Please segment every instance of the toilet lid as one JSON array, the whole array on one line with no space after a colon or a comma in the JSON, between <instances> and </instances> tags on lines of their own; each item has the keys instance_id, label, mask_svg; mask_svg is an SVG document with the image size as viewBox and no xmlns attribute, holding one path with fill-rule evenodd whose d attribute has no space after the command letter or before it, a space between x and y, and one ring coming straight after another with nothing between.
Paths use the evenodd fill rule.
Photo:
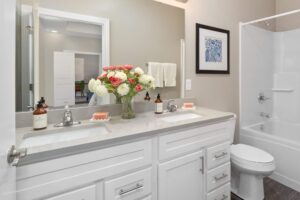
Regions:
<instances>
[{"instance_id":1,"label":"toilet lid","mask_svg":"<svg viewBox=\"0 0 300 200\"><path fill-rule=\"evenodd\" d=\"M252 162L262 163L266 163L273 162L274 160L273 156L266 152L262 150L248 145L242 144L238 144L236 145L232 145L231 148L231 154L233 158L237 159L241 159Z\"/></svg>"}]
</instances>

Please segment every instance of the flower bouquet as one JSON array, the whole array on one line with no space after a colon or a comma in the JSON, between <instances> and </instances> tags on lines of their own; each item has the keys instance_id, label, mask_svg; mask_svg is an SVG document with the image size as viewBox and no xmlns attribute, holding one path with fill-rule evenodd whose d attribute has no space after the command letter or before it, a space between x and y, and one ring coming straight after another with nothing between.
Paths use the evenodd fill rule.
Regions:
<instances>
[{"instance_id":1,"label":"flower bouquet","mask_svg":"<svg viewBox=\"0 0 300 200\"><path fill-rule=\"evenodd\" d=\"M117 103L122 103L122 118L126 119L130 119L135 117L133 106L133 97L144 90L155 89L154 80L152 76L145 74L143 70L139 67L135 68L131 65L122 65L120 66L114 66L104 67L103 70L104 72L96 79L90 79L88 86L89 90L99 96L103 96L109 93L111 93L115 95Z\"/></svg>"}]
</instances>

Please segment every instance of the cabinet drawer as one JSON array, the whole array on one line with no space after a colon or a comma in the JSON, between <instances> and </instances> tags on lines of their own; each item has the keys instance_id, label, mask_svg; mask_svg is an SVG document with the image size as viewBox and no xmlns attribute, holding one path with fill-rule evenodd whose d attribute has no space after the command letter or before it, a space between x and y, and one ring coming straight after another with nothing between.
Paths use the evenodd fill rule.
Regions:
<instances>
[{"instance_id":1,"label":"cabinet drawer","mask_svg":"<svg viewBox=\"0 0 300 200\"><path fill-rule=\"evenodd\" d=\"M231 140L232 131L231 126L229 120L228 122L224 122L216 124L204 126L205 127L197 127L170 133L171 134L164 135L159 137L159 159L162 161L172 158L181 156L182 155L187 154L191 152L199 150L205 146L211 145L217 142L223 142L221 141Z\"/></svg>"},{"instance_id":2,"label":"cabinet drawer","mask_svg":"<svg viewBox=\"0 0 300 200\"><path fill-rule=\"evenodd\" d=\"M51 198L45 199L48 200L96 200L96 186L94 185L92 186L91 186L76 190L63 194Z\"/></svg>"},{"instance_id":3,"label":"cabinet drawer","mask_svg":"<svg viewBox=\"0 0 300 200\"><path fill-rule=\"evenodd\" d=\"M231 199L230 194L231 196L231 190L230 183L227 184L211 192L207 195L207 200L229 200Z\"/></svg>"},{"instance_id":4,"label":"cabinet drawer","mask_svg":"<svg viewBox=\"0 0 300 200\"><path fill-rule=\"evenodd\" d=\"M218 166L222 164L230 161L230 143L228 142L212 147L208 148L207 151L207 165L208 169L211 169Z\"/></svg>"},{"instance_id":5,"label":"cabinet drawer","mask_svg":"<svg viewBox=\"0 0 300 200\"><path fill-rule=\"evenodd\" d=\"M152 185L151 176L152 178L151 172L151 168L144 170L131 174L121 177L105 182L105 199L108 200L120 200L118 199L127 200L133 200L140 199L145 196L150 194L151 192L151 183Z\"/></svg>"},{"instance_id":6,"label":"cabinet drawer","mask_svg":"<svg viewBox=\"0 0 300 200\"><path fill-rule=\"evenodd\" d=\"M230 181L230 175L231 177L230 170L230 163L227 163L223 165L214 169L209 171L207 175L207 188L208 192L209 192L218 187Z\"/></svg>"},{"instance_id":7,"label":"cabinet drawer","mask_svg":"<svg viewBox=\"0 0 300 200\"><path fill-rule=\"evenodd\" d=\"M74 188L79 188L109 177L124 173L139 168L151 165L152 161L152 146L152 140L143 140L145 141L140 141L93 151L76 155L68 156L47 161L24 166L17 168L17 186L18 190L17 195L17 199L27 200L38 199L44 199L45 197L71 190Z\"/></svg>"}]
</instances>

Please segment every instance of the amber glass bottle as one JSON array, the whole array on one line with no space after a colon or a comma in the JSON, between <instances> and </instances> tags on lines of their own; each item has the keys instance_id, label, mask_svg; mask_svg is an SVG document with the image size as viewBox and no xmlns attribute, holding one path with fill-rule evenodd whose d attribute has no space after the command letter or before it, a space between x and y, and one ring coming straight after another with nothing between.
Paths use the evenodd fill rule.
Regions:
<instances>
[{"instance_id":1,"label":"amber glass bottle","mask_svg":"<svg viewBox=\"0 0 300 200\"><path fill-rule=\"evenodd\" d=\"M41 97L40 103L41 102L43 106L43 107L47 112L48 110L48 105L47 105L44 97Z\"/></svg>"},{"instance_id":2,"label":"amber glass bottle","mask_svg":"<svg viewBox=\"0 0 300 200\"><path fill-rule=\"evenodd\" d=\"M160 94L158 94L156 99L155 102L155 114L162 114L163 112L163 101L161 99Z\"/></svg>"},{"instance_id":3,"label":"amber glass bottle","mask_svg":"<svg viewBox=\"0 0 300 200\"><path fill-rule=\"evenodd\" d=\"M43 107L43 103L41 102L40 101L37 105L36 109L33 113L33 129L36 130L41 130L47 128L47 110Z\"/></svg>"}]
</instances>

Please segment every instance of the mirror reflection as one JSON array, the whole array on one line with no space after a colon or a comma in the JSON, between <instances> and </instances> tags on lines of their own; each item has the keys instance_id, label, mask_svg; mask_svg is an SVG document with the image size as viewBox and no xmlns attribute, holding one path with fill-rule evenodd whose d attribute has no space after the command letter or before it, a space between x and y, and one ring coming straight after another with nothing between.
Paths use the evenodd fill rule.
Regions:
<instances>
[{"instance_id":1,"label":"mirror reflection","mask_svg":"<svg viewBox=\"0 0 300 200\"><path fill-rule=\"evenodd\" d=\"M160 75L154 76L152 67L152 74L159 82L155 90L150 92L150 96L153 100L157 93L161 93L162 98L180 98L180 81L181 55L183 50L181 43L184 38L184 10L179 8L167 5L151 0L93 0L83 1L53 0L19 0L17 31L17 43L21 48L20 52L17 52L16 83L16 111L27 111L33 108L36 103L41 97L45 98L49 109L60 108L67 104L71 106L81 106L96 105L90 101L95 96L88 88L88 83L90 79L98 77L103 71L104 66L129 64L143 69L145 73L149 72L149 63L171 63L177 66L175 82L170 85L160 83L164 77ZM113 94L97 98L97 105L116 103ZM134 101L143 101L146 91L135 97Z\"/></svg>"}]
</instances>

